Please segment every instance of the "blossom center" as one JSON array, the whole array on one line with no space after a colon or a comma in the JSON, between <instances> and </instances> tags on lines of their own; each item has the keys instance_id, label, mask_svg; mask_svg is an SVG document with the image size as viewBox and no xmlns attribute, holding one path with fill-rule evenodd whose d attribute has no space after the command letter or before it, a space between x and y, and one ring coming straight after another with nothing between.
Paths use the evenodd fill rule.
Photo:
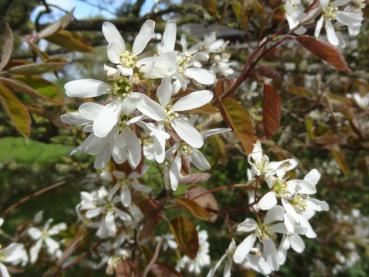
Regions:
<instances>
[{"instance_id":1,"label":"blossom center","mask_svg":"<svg viewBox=\"0 0 369 277\"><path fill-rule=\"evenodd\" d=\"M166 117L164 121L167 123L169 123L173 120L179 116L179 114L172 110L172 106L171 105L167 105L165 109Z\"/></svg>"},{"instance_id":2,"label":"blossom center","mask_svg":"<svg viewBox=\"0 0 369 277\"><path fill-rule=\"evenodd\" d=\"M267 238L275 239L275 234L269 230L269 226L266 224L259 224L256 230L256 234L260 240L269 239Z\"/></svg>"},{"instance_id":3,"label":"blossom center","mask_svg":"<svg viewBox=\"0 0 369 277\"><path fill-rule=\"evenodd\" d=\"M330 6L326 7L323 11L323 17L327 20L335 20L336 18L336 14L338 10L338 7Z\"/></svg>"},{"instance_id":4,"label":"blossom center","mask_svg":"<svg viewBox=\"0 0 369 277\"><path fill-rule=\"evenodd\" d=\"M281 180L277 180L277 181L273 183L272 188L272 189L276 194L276 195L280 197L284 197L288 196L288 188L286 182L285 182Z\"/></svg>"},{"instance_id":5,"label":"blossom center","mask_svg":"<svg viewBox=\"0 0 369 277\"><path fill-rule=\"evenodd\" d=\"M191 55L189 54L183 53L183 54L179 56L177 60L178 66L179 71L182 73L186 70L191 60Z\"/></svg>"},{"instance_id":6,"label":"blossom center","mask_svg":"<svg viewBox=\"0 0 369 277\"><path fill-rule=\"evenodd\" d=\"M300 212L304 212L305 211L307 207L306 202L304 197L300 195L296 195L290 202L295 209Z\"/></svg>"},{"instance_id":7,"label":"blossom center","mask_svg":"<svg viewBox=\"0 0 369 277\"><path fill-rule=\"evenodd\" d=\"M132 85L130 81L126 78L122 77L119 77L119 78L113 81L111 95L115 97L118 97L116 96L123 98L123 99L130 95L131 89L132 89Z\"/></svg>"},{"instance_id":8,"label":"blossom center","mask_svg":"<svg viewBox=\"0 0 369 277\"><path fill-rule=\"evenodd\" d=\"M134 66L136 62L136 58L132 53L128 51L124 51L120 56L120 61L123 67L127 67L130 68L134 67Z\"/></svg>"},{"instance_id":9,"label":"blossom center","mask_svg":"<svg viewBox=\"0 0 369 277\"><path fill-rule=\"evenodd\" d=\"M185 156L187 156L191 155L193 150L192 149L189 145L185 144L182 144L180 148L180 153Z\"/></svg>"}]
</instances>

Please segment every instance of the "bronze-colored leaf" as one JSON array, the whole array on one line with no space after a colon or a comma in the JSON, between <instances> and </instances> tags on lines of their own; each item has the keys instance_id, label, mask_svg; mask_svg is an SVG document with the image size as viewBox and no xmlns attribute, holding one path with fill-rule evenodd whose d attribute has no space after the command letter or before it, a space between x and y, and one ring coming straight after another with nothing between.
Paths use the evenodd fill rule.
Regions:
<instances>
[{"instance_id":1,"label":"bronze-colored leaf","mask_svg":"<svg viewBox=\"0 0 369 277\"><path fill-rule=\"evenodd\" d=\"M0 71L7 65L11 57L12 52L13 48L14 39L12 31L7 23L5 25L5 40L3 45L2 46L2 51L0 65Z\"/></svg>"},{"instance_id":2,"label":"bronze-colored leaf","mask_svg":"<svg viewBox=\"0 0 369 277\"><path fill-rule=\"evenodd\" d=\"M343 153L342 153L340 148L338 145L334 145L330 147L330 151L333 157L337 163L340 169L345 175L349 173L349 166L345 158Z\"/></svg>"},{"instance_id":3,"label":"bronze-colored leaf","mask_svg":"<svg viewBox=\"0 0 369 277\"><path fill-rule=\"evenodd\" d=\"M179 277L183 275L174 269L163 263L157 262L151 266L150 270L155 276L160 277L164 276L167 277Z\"/></svg>"},{"instance_id":4,"label":"bronze-colored leaf","mask_svg":"<svg viewBox=\"0 0 369 277\"><path fill-rule=\"evenodd\" d=\"M19 92L28 94L42 99L46 101L51 102L55 104L62 104L62 101L55 101L52 99L47 97L35 89L31 87L25 83L19 80L15 79L0 77L0 81L13 91L15 92ZM51 84L51 83L45 80L47 82L47 86Z\"/></svg>"},{"instance_id":5,"label":"bronze-colored leaf","mask_svg":"<svg viewBox=\"0 0 369 277\"><path fill-rule=\"evenodd\" d=\"M264 83L263 104L263 123L265 135L266 137L270 137L278 130L280 125L281 111L281 101L279 96L277 92L273 86Z\"/></svg>"},{"instance_id":6,"label":"bronze-colored leaf","mask_svg":"<svg viewBox=\"0 0 369 277\"><path fill-rule=\"evenodd\" d=\"M346 62L343 56L340 51L336 48L327 43L318 40L311 36L306 35L296 36L297 41L312 53L336 68L337 70L347 72L351 71Z\"/></svg>"},{"instance_id":7,"label":"bronze-colored leaf","mask_svg":"<svg viewBox=\"0 0 369 277\"><path fill-rule=\"evenodd\" d=\"M186 197L193 200L195 202L202 207L207 209L218 210L219 206L213 194L211 193L206 189L202 187L196 186L186 191ZM216 213L210 212L211 218L210 216L210 221L213 222L217 219L217 215Z\"/></svg>"},{"instance_id":8,"label":"bronze-colored leaf","mask_svg":"<svg viewBox=\"0 0 369 277\"><path fill-rule=\"evenodd\" d=\"M192 174L191 174L184 176L180 179L180 183L183 184L194 184L207 181L211 176L211 174L207 173L194 173Z\"/></svg>"},{"instance_id":9,"label":"bronze-colored leaf","mask_svg":"<svg viewBox=\"0 0 369 277\"><path fill-rule=\"evenodd\" d=\"M91 52L93 48L91 46L80 34L73 32L73 33L69 31L65 30L59 30L59 31L47 37L46 40L70 50L74 51L85 52Z\"/></svg>"},{"instance_id":10,"label":"bronze-colored leaf","mask_svg":"<svg viewBox=\"0 0 369 277\"><path fill-rule=\"evenodd\" d=\"M236 100L229 98L219 102L222 107L222 111L221 112L224 118L227 123L232 129L239 140L240 140L242 147L247 154L251 153L255 139L254 131L252 123L249 115L246 109L242 105L241 103Z\"/></svg>"},{"instance_id":11,"label":"bronze-colored leaf","mask_svg":"<svg viewBox=\"0 0 369 277\"><path fill-rule=\"evenodd\" d=\"M0 100L6 112L10 118L13 124L20 134L21 133L24 137L29 137L31 131L30 127L31 123L31 120L29 112L26 107L14 94L11 90L1 83L0 84Z\"/></svg>"},{"instance_id":12,"label":"bronze-colored leaf","mask_svg":"<svg viewBox=\"0 0 369 277\"><path fill-rule=\"evenodd\" d=\"M198 251L199 245L199 240L197 231L195 225L188 219L184 217L180 216L175 218L170 221L170 228L175 238L180 251L193 260L196 256Z\"/></svg>"},{"instance_id":13,"label":"bronze-colored leaf","mask_svg":"<svg viewBox=\"0 0 369 277\"><path fill-rule=\"evenodd\" d=\"M194 216L199 219L204 220L209 220L210 216L209 212L203 208L198 204L194 201L190 199L183 197L176 199L176 203L180 206L184 208L188 211Z\"/></svg>"},{"instance_id":14,"label":"bronze-colored leaf","mask_svg":"<svg viewBox=\"0 0 369 277\"><path fill-rule=\"evenodd\" d=\"M73 10L72 10L55 22L47 26L38 33L38 37L41 38L45 38L53 34L62 29L66 28L73 18Z\"/></svg>"},{"instance_id":15,"label":"bronze-colored leaf","mask_svg":"<svg viewBox=\"0 0 369 277\"><path fill-rule=\"evenodd\" d=\"M51 62L37 63L33 63L17 66L16 66L9 68L9 72L13 74L32 75L37 75L48 72L60 70L62 68L63 68L66 63L66 61L55 61Z\"/></svg>"}]
</instances>

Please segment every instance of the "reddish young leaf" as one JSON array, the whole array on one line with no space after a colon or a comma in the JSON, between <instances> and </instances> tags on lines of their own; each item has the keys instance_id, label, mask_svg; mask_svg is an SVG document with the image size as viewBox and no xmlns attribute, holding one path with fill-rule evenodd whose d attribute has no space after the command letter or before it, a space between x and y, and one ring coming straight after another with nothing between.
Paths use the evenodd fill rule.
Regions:
<instances>
[{"instance_id":1,"label":"reddish young leaf","mask_svg":"<svg viewBox=\"0 0 369 277\"><path fill-rule=\"evenodd\" d=\"M278 130L280 125L281 111L281 103L280 98L277 92L274 87L270 85L264 84L263 105L263 121L265 136L270 137Z\"/></svg>"},{"instance_id":2,"label":"reddish young leaf","mask_svg":"<svg viewBox=\"0 0 369 277\"><path fill-rule=\"evenodd\" d=\"M297 41L312 53L328 63L333 66L340 71L349 72L351 71L346 62L343 56L338 49L334 47L327 43L318 40L311 36L306 35L296 36Z\"/></svg>"},{"instance_id":3,"label":"reddish young leaf","mask_svg":"<svg viewBox=\"0 0 369 277\"><path fill-rule=\"evenodd\" d=\"M181 216L175 218L170 221L170 228L175 238L181 252L188 256L189 258L194 259L197 254L199 246L199 242L198 235L195 225L188 219Z\"/></svg>"},{"instance_id":4,"label":"reddish young leaf","mask_svg":"<svg viewBox=\"0 0 369 277\"><path fill-rule=\"evenodd\" d=\"M181 206L188 211L195 217L202 220L209 220L210 216L210 213L199 205L199 204L192 200L184 197L182 197L176 199L176 203L180 206Z\"/></svg>"},{"instance_id":5,"label":"reddish young leaf","mask_svg":"<svg viewBox=\"0 0 369 277\"><path fill-rule=\"evenodd\" d=\"M186 197L192 200L198 204L200 206L204 208L207 208L215 210L219 210L219 206L213 194L206 189L202 187L196 186L186 191ZM214 222L217 218L218 217L216 213L210 212L210 216L209 220L210 222Z\"/></svg>"},{"instance_id":6,"label":"reddish young leaf","mask_svg":"<svg viewBox=\"0 0 369 277\"><path fill-rule=\"evenodd\" d=\"M255 139L253 127L250 117L247 111L243 105L239 102L231 98L227 98L222 101L219 101L220 106L219 106L224 119L227 123L233 130L238 139L240 140L242 147L247 154L251 153Z\"/></svg>"}]
</instances>

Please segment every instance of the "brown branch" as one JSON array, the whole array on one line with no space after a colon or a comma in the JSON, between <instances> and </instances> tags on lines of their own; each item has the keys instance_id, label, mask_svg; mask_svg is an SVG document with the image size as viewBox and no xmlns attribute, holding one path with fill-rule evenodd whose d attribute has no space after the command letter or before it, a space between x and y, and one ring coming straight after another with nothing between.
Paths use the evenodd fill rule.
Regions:
<instances>
[{"instance_id":1,"label":"brown branch","mask_svg":"<svg viewBox=\"0 0 369 277\"><path fill-rule=\"evenodd\" d=\"M32 199L47 192L55 189L65 184L67 182L64 180L51 185L41 189L31 194L24 197L12 205L7 208L2 214L1 217L4 217L19 206Z\"/></svg>"},{"instance_id":2,"label":"brown branch","mask_svg":"<svg viewBox=\"0 0 369 277\"><path fill-rule=\"evenodd\" d=\"M161 246L163 242L163 237L161 237L159 242L157 244L153 255L150 261L146 267L143 274L143 277L146 277L149 273L151 269L151 268L155 263L158 257L161 247Z\"/></svg>"}]
</instances>

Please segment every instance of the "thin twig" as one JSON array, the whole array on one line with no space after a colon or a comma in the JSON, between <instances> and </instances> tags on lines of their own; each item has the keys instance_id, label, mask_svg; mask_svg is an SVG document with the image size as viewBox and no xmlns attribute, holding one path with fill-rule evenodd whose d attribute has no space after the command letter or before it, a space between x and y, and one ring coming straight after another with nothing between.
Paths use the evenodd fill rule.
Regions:
<instances>
[{"instance_id":1,"label":"thin twig","mask_svg":"<svg viewBox=\"0 0 369 277\"><path fill-rule=\"evenodd\" d=\"M15 203L10 206L2 213L1 217L4 217L19 206L32 199L47 192L55 189L65 184L67 182L64 180L62 181L60 181L54 184L41 189L31 194L24 197Z\"/></svg>"},{"instance_id":2,"label":"thin twig","mask_svg":"<svg viewBox=\"0 0 369 277\"><path fill-rule=\"evenodd\" d=\"M161 247L161 246L163 242L163 237L161 237L159 242L157 244L153 255L149 263L146 267L143 274L143 277L146 277L149 273L151 269L151 268L155 263L158 257Z\"/></svg>"}]
</instances>

